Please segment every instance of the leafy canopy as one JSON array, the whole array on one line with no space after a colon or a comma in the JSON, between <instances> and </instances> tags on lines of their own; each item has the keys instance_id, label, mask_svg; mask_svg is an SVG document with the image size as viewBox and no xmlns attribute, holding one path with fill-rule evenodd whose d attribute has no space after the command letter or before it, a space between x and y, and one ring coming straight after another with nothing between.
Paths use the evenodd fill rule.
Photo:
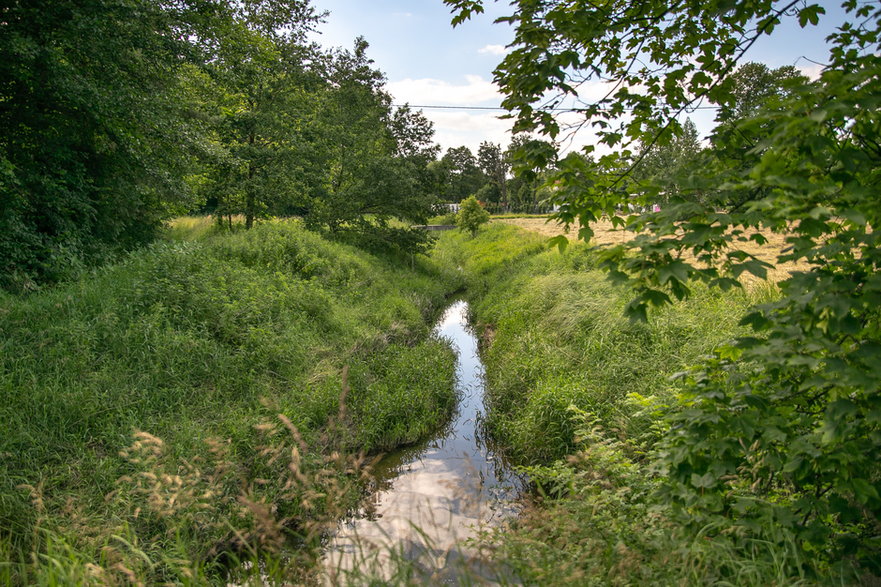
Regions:
<instances>
[{"instance_id":1,"label":"leafy canopy","mask_svg":"<svg viewBox=\"0 0 881 587\"><path fill-rule=\"evenodd\" d=\"M175 123L186 116L191 104L177 74L184 65L202 59L211 34L204 25L221 17L217 11L201 2L181 0L174 11L149 1L81 0L66 2L48 0L43 2L3 2L0 24L0 206L0 287L31 290L38 281L64 278L85 259L99 260L115 249L129 247L149 239L163 217L185 202L186 189L181 180L192 160L188 153L196 149L192 127Z\"/></svg>"},{"instance_id":2,"label":"leafy canopy","mask_svg":"<svg viewBox=\"0 0 881 587\"><path fill-rule=\"evenodd\" d=\"M684 377L682 403L671 410L658 464L668 477L668 498L682 506L686 521L701 526L729 525L779 541L792 534L817 570L855 560L876 572L881 567L877 538L881 524L880 469L876 454L881 453L881 277L879 167L881 161L880 8L878 3L842 2L848 20L828 38L828 63L814 82L789 74L783 88L748 104L735 72L757 39L770 34L786 18L806 27L817 24L826 10L817 2L768 0L685 2L643 1L517 0L508 21L516 31L510 50L495 72L518 131L534 131L554 141L571 131L594 132L605 154L593 147L560 158L553 149L527 148L521 158L532 166L555 165L552 180L562 223L581 223L580 237L591 238L589 223L604 215L636 234L631 242L606 248L599 254L611 278L634 289L627 314L646 320L649 308L688 297L693 279L724 289L738 287L745 272L763 279L769 266L743 247L771 231L785 235L787 246L777 261L798 261L805 267L780 283L780 299L758 307L743 320L755 334L737 341ZM718 105L726 116L709 149L691 165L672 171L662 180L637 182L632 174L656 145L668 144L681 134L680 115L706 101ZM680 193L658 212L619 216L620 205L656 203L674 181ZM554 111L536 105L574 100L581 119L574 125L560 120ZM598 80L608 81L608 94L592 104L577 99L581 86ZM480 1L446 0L456 13L454 24L483 9Z\"/></svg>"},{"instance_id":3,"label":"leafy canopy","mask_svg":"<svg viewBox=\"0 0 881 587\"><path fill-rule=\"evenodd\" d=\"M390 218L423 222L435 198L427 165L436 155L429 121L406 108L393 110L382 76L365 56L367 44L359 38L353 51L324 51L307 37L324 19L309 0L175 0L45 0L4 3L0 11L0 218L0 289L25 290L75 275L83 266L97 264L151 239L166 218L188 211L214 212L232 225L232 215L243 214L247 226L268 215L309 214L311 226L334 229L344 226L383 236L380 240L412 250L426 246L426 234L389 227Z\"/></svg>"}]
</instances>

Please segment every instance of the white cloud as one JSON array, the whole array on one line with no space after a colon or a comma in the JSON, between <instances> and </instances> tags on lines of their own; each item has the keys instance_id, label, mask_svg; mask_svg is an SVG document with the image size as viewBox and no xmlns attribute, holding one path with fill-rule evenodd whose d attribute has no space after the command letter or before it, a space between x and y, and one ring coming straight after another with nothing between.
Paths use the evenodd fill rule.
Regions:
<instances>
[{"instance_id":1,"label":"white cloud","mask_svg":"<svg viewBox=\"0 0 881 587\"><path fill-rule=\"evenodd\" d=\"M502 113L464 111L436 110L426 110L422 111L426 117L434 123L435 133L435 141L440 144L444 152L451 147L467 146L475 155L481 142L488 141L500 144L504 149L510 142L510 135L511 121L497 118Z\"/></svg>"},{"instance_id":2,"label":"white cloud","mask_svg":"<svg viewBox=\"0 0 881 587\"><path fill-rule=\"evenodd\" d=\"M504 45L498 45L490 44L485 46L478 50L478 54L486 54L498 56L502 56L507 54L508 50Z\"/></svg>"},{"instance_id":3,"label":"white cloud","mask_svg":"<svg viewBox=\"0 0 881 587\"><path fill-rule=\"evenodd\" d=\"M465 75L465 84L457 84L442 80L429 78L415 79L408 78L398 81L387 83L387 89L398 103L408 102L413 104L452 105L472 106L479 105L498 105L502 98L497 88L492 82L485 80L480 76L474 75Z\"/></svg>"},{"instance_id":4,"label":"white cloud","mask_svg":"<svg viewBox=\"0 0 881 587\"><path fill-rule=\"evenodd\" d=\"M806 76L811 80L817 80L825 67L819 64L812 63L807 65L800 65L796 66L800 73Z\"/></svg>"},{"instance_id":5,"label":"white cloud","mask_svg":"<svg viewBox=\"0 0 881 587\"><path fill-rule=\"evenodd\" d=\"M463 83L431 78L413 79L409 78L388 83L386 87L397 104L407 103L418 106L498 107L502 99L497 87L491 82L478 75L465 75ZM481 141L489 141L508 146L510 139L511 121L498 119L505 112L501 110L482 111L478 110L425 108L422 113L434 123L435 139L444 149L466 145L475 153Z\"/></svg>"}]
</instances>

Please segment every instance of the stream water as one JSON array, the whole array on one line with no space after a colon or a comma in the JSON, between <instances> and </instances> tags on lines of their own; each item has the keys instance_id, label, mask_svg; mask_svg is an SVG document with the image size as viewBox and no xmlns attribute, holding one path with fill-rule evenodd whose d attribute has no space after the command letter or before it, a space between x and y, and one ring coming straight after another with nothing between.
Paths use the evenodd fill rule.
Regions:
<instances>
[{"instance_id":1,"label":"stream water","mask_svg":"<svg viewBox=\"0 0 881 587\"><path fill-rule=\"evenodd\" d=\"M484 528L497 524L513 512L513 502L523 487L523 480L513 472L482 431L481 416L483 410L484 370L479 356L477 341L467 325L467 302L459 301L448 308L435 328L435 334L451 341L457 354L457 382L460 401L451 422L433 437L421 444L390 453L375 466L376 489L366 507L342 525L328 546L325 562L332 583L359 582L370 575L392 582L403 569L431 583L494 582L502 571L492 567L476 548L462 543Z\"/></svg>"}]
</instances>

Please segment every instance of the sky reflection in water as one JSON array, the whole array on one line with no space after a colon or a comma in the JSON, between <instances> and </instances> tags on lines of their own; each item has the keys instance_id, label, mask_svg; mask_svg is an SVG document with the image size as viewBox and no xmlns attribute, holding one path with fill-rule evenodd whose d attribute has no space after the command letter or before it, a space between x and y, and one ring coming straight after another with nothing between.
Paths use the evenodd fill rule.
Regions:
<instances>
[{"instance_id":1,"label":"sky reflection in water","mask_svg":"<svg viewBox=\"0 0 881 587\"><path fill-rule=\"evenodd\" d=\"M351 569L388 576L389 552L393 549L437 580L454 581L463 564L469 568L466 572L477 573L488 579L484 565L467 561L477 555L461 545L463 540L474 535L477 528L498 522L512 512L511 502L523 487L522 480L512 472L503 458L493 450L481 428L480 418L483 410L484 370L478 352L477 340L467 326L467 302L458 301L446 310L434 330L437 335L451 341L458 356L457 377L460 402L451 422L434 437L421 444L390 453L375 468L377 492L372 495L367 508L343 526L328 547L327 568L342 574Z\"/></svg>"}]
</instances>

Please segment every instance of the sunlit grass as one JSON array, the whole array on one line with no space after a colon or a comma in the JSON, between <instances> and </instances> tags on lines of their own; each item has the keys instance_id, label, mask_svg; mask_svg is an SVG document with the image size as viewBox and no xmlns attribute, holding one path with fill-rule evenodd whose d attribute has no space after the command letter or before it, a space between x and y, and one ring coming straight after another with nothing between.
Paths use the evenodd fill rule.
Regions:
<instances>
[{"instance_id":1,"label":"sunlit grass","mask_svg":"<svg viewBox=\"0 0 881 587\"><path fill-rule=\"evenodd\" d=\"M564 254L546 247L543 238L506 225L493 225L481 231L476 239L456 234L443 237L436 255L461 268L477 298L471 308L492 339L483 357L487 365L491 407L489 425L526 463L543 462L563 457L574 448L574 433L567 409L570 404L590 411L625 434L638 435L652 424L636 416L628 398L633 395L669 398L674 392L670 377L743 330L737 325L746 308L768 294L761 292L719 294L698 286L692 299L657 311L649 323L633 323L623 316L629 292L612 285L594 265L594 257L585 244L571 245Z\"/></svg>"},{"instance_id":2,"label":"sunlit grass","mask_svg":"<svg viewBox=\"0 0 881 587\"><path fill-rule=\"evenodd\" d=\"M651 467L651 452L664 429L658 415L665 409L676 409L679 389L671 376L697 362L719 345L746 331L738 323L749 306L778 295L772 284L723 294L697 286L691 299L654 311L648 324L631 322L622 315L630 293L606 280L587 244L571 244L564 253L546 249L546 237L498 222L480 230L475 239L457 232L442 235L436 251L437 258L460 269L469 286L471 307L483 340L489 410L487 423L494 436L504 444L537 486L538 494L514 529L492 535L487 541L527 584L555 585L702 584L721 582L740 585L787 584L803 581L801 556L791 541L740 540L718 528L702 536L690 536L668 521L669 507L658 492L662 478Z\"/></svg>"},{"instance_id":3,"label":"sunlit grass","mask_svg":"<svg viewBox=\"0 0 881 587\"><path fill-rule=\"evenodd\" d=\"M298 221L268 221L250 231L217 231L210 218L182 218L171 225L167 239L83 280L24 297L0 293L0 425L0 584L58 584L162 582L308 582L319 568L323 537L359 498L365 463L358 455L416 441L444 419L453 406L453 357L449 348L428 335L448 293L467 285L483 344L489 390L488 424L545 494L512 530L477 543L491 562L535 584L782 583L800 581L798 551L785 544L738 541L709 528L706 536L687 536L668 523L648 456L660 433L657 411L676 404L677 386L669 377L739 331L738 318L751 303L774 296L773 287L720 295L698 288L693 299L656 312L648 324L631 323L621 316L627 293L607 283L586 245L573 245L563 254L548 249L544 238L500 223L481 228L476 238L455 230L441 236L431 258L378 257L305 231ZM398 556L393 576L405 582L430 582L435 575ZM366 583L378 578L355 574L352 581Z\"/></svg>"},{"instance_id":4,"label":"sunlit grass","mask_svg":"<svg viewBox=\"0 0 881 587\"><path fill-rule=\"evenodd\" d=\"M165 231L168 238L181 241L188 240L197 240L205 237L216 231L218 227L217 221L214 216L188 216L178 217L168 222ZM238 222L244 222L242 217Z\"/></svg>"},{"instance_id":5,"label":"sunlit grass","mask_svg":"<svg viewBox=\"0 0 881 587\"><path fill-rule=\"evenodd\" d=\"M278 522L286 539L303 539L306 520L326 524L359 497L357 468L327 469L325 457L382 450L417 439L446 419L455 400L453 355L448 346L429 338L430 329L449 292L459 285L425 257L409 262L374 256L305 231L298 222L272 221L248 231L212 234L211 218L179 219L174 238L137 252L78 281L25 297L0 296L0 430L0 582L80 584L105 571L112 582L143 581L184 581L219 572L214 559L231 548L238 557L260 556L261 531L242 542L260 527L263 508ZM274 451L278 443L266 441L266 422L278 425L281 414L302 436L301 467L288 489ZM165 456L157 464L124 453L137 430L161 440ZM339 490L321 490L330 479L338 479ZM152 484L132 485L156 475Z\"/></svg>"}]
</instances>

